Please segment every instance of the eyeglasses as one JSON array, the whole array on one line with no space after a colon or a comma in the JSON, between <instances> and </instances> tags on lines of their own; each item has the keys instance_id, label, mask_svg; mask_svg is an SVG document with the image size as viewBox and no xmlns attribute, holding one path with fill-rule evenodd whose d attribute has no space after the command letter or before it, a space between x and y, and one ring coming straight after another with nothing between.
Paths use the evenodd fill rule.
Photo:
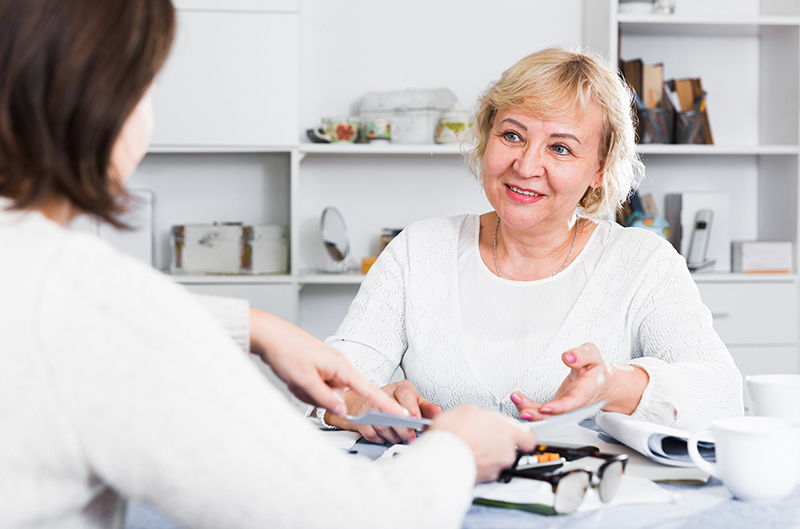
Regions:
<instances>
[{"instance_id":1,"label":"eyeglasses","mask_svg":"<svg viewBox=\"0 0 800 529\"><path fill-rule=\"evenodd\" d=\"M586 446L577 448L546 445L538 445L534 451L519 453L513 466L501 473L499 481L508 482L513 477L518 477L549 482L555 497L553 511L558 514L567 514L575 511L584 499L586 492L590 486L596 489L602 502L606 503L612 500L617 493L627 464L628 456L623 454L603 454L596 447ZM552 468L518 468L521 458L539 453L554 453L569 461L585 457L593 457L606 460L595 472L587 469L573 469L561 472L551 472Z\"/></svg>"}]
</instances>

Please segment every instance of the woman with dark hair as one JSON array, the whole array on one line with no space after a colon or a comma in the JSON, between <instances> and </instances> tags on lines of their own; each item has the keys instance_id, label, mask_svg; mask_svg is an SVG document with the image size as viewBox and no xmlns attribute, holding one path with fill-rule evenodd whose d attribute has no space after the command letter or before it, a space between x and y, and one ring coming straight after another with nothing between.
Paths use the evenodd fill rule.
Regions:
<instances>
[{"instance_id":1,"label":"woman with dark hair","mask_svg":"<svg viewBox=\"0 0 800 529\"><path fill-rule=\"evenodd\" d=\"M128 200L123 185L144 155L152 126L150 84L166 57L174 34L175 12L169 0L0 0L0 329L0 527L105 527L121 525L127 496L151 503L183 524L200 527L458 527L470 503L473 481L491 479L514 459L515 447L532 448L535 436L501 415L464 406L438 416L426 434L403 457L379 465L344 454L329 445L259 374L218 323L186 291L147 266L122 256L98 239L63 228L78 214L88 214L116 225ZM304 401L341 412L344 404L338 390L346 387L387 411L404 411L362 378L334 351L288 323L229 299L229 324Z\"/></svg>"}]
</instances>

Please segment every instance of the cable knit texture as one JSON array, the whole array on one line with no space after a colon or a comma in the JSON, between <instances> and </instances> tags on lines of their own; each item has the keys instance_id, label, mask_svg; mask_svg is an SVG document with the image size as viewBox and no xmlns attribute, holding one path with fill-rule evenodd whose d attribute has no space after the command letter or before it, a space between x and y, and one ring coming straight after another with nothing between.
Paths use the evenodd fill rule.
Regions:
<instances>
[{"instance_id":1,"label":"cable knit texture","mask_svg":"<svg viewBox=\"0 0 800 529\"><path fill-rule=\"evenodd\" d=\"M225 528L459 527L470 504L476 465L467 445L449 432L429 432L402 458L381 464L346 454L330 445L263 377L209 313L188 292L149 267L124 256L94 237L67 231L37 214L8 213L0 202L0 433L0 525L4 529L30 528L81 529L121 527L126 497L152 504L186 527ZM241 306L233 309L241 318Z\"/></svg>"},{"instance_id":2,"label":"cable knit texture","mask_svg":"<svg viewBox=\"0 0 800 529\"><path fill-rule=\"evenodd\" d=\"M717 417L743 414L741 376L726 348L714 330L710 311L704 305L682 258L668 242L645 230L606 223L597 227L592 242L600 256L586 274L561 274L543 281L583 281L576 301L544 347L525 361L521 372L510 374L478 370L466 350L459 295L458 242L465 225L478 223L474 215L426 220L411 225L393 241L370 270L337 333L326 341L339 349L376 384L387 384L398 366L424 397L447 408L466 402L516 415L516 410L506 394L496 394L507 383L495 377L512 377L515 389L540 402L551 399L569 370L561 361L561 353L586 342L596 343L608 363L639 365L651 377L633 417L692 430L706 427ZM518 314L515 325L524 326L538 314ZM496 315L484 312L487 322ZM548 311L545 299L539 310ZM519 288L527 288L529 282L520 282ZM563 288L574 289L572 282Z\"/></svg>"}]
</instances>

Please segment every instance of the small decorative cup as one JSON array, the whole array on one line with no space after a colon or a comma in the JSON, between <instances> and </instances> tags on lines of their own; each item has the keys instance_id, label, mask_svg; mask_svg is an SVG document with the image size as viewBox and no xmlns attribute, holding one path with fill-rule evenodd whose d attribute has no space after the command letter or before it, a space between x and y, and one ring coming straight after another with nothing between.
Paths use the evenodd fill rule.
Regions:
<instances>
[{"instance_id":1,"label":"small decorative cup","mask_svg":"<svg viewBox=\"0 0 800 529\"><path fill-rule=\"evenodd\" d=\"M358 137L358 132L360 125L360 119L346 117L344 118L327 118L323 120L325 133L332 143L342 142L345 143L354 143Z\"/></svg>"},{"instance_id":2,"label":"small decorative cup","mask_svg":"<svg viewBox=\"0 0 800 529\"><path fill-rule=\"evenodd\" d=\"M364 122L363 129L363 137L366 142L381 141L390 141L392 136L391 131L391 123L387 120L383 118L376 118Z\"/></svg>"}]
</instances>

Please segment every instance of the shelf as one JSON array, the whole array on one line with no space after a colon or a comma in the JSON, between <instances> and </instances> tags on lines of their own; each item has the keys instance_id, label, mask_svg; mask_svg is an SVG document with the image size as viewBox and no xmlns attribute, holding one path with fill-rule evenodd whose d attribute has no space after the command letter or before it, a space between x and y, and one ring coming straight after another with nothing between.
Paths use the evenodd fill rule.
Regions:
<instances>
[{"instance_id":1,"label":"shelf","mask_svg":"<svg viewBox=\"0 0 800 529\"><path fill-rule=\"evenodd\" d=\"M356 285L360 284L365 276L360 273L329 274L321 273L315 273L311 272L307 274L301 274L299 277L299 283L306 285Z\"/></svg>"},{"instance_id":2,"label":"shelf","mask_svg":"<svg viewBox=\"0 0 800 529\"><path fill-rule=\"evenodd\" d=\"M300 153L309 154L353 155L463 155L467 149L459 144L398 144L379 142L380 143L360 144L343 143L327 144L300 144L299 149Z\"/></svg>"},{"instance_id":3,"label":"shelf","mask_svg":"<svg viewBox=\"0 0 800 529\"><path fill-rule=\"evenodd\" d=\"M755 282L770 283L794 283L798 281L798 273L787 274L783 273L767 274L731 273L710 273L699 272L691 274L693 279L697 283L727 283L731 282L742 283Z\"/></svg>"},{"instance_id":4,"label":"shelf","mask_svg":"<svg viewBox=\"0 0 800 529\"><path fill-rule=\"evenodd\" d=\"M625 34L658 35L734 36L755 35L760 34L763 28L774 27L796 28L800 27L800 17L788 16L764 16L731 18L693 17L685 17L670 15L635 15L621 14L616 17L621 29Z\"/></svg>"},{"instance_id":5,"label":"shelf","mask_svg":"<svg viewBox=\"0 0 800 529\"><path fill-rule=\"evenodd\" d=\"M749 146L702 145L690 144L636 144L636 151L640 154L649 155L796 155L800 154L800 148L796 145L771 145Z\"/></svg>"},{"instance_id":6,"label":"shelf","mask_svg":"<svg viewBox=\"0 0 800 529\"><path fill-rule=\"evenodd\" d=\"M798 274L772 274L720 273L709 273L699 272L691 274L694 281L698 283L718 283L722 282L749 283L776 283L794 283L798 281ZM299 283L306 285L356 285L361 284L365 276L359 273L335 274L320 274L310 273L299 276Z\"/></svg>"},{"instance_id":7,"label":"shelf","mask_svg":"<svg viewBox=\"0 0 800 529\"><path fill-rule=\"evenodd\" d=\"M285 145L252 145L230 146L211 146L173 145L151 145L148 150L148 154L173 154L192 153L190 154L205 153L215 154L222 153L289 153L297 146Z\"/></svg>"},{"instance_id":8,"label":"shelf","mask_svg":"<svg viewBox=\"0 0 800 529\"><path fill-rule=\"evenodd\" d=\"M294 282L293 276L286 274L239 275L215 275L211 274L207 275L185 275L164 273L175 282L183 284L289 284Z\"/></svg>"}]
</instances>

